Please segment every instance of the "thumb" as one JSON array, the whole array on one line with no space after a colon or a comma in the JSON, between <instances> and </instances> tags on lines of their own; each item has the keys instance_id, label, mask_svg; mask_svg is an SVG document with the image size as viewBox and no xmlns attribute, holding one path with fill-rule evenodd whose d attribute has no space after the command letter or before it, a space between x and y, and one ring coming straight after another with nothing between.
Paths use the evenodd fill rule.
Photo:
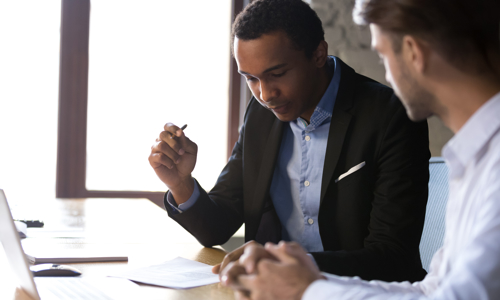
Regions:
<instances>
[{"instance_id":1,"label":"thumb","mask_svg":"<svg viewBox=\"0 0 500 300\"><path fill-rule=\"evenodd\" d=\"M275 256L277 260L283 263L288 264L296 264L298 261L295 257L286 252L286 245L287 244L279 242L281 243L277 245L269 243L265 244L265 249L270 253Z\"/></svg>"},{"instance_id":2,"label":"thumb","mask_svg":"<svg viewBox=\"0 0 500 300\"><path fill-rule=\"evenodd\" d=\"M216 264L218 265L213 266L212 271L212 273L217 274L221 273L220 272L220 270L221 264Z\"/></svg>"},{"instance_id":3,"label":"thumb","mask_svg":"<svg viewBox=\"0 0 500 300\"><path fill-rule=\"evenodd\" d=\"M318 273L319 271L315 258L310 255L298 244L294 244L290 243L292 244L287 244L285 248L285 252L296 259L297 259L298 262L304 266L306 266L311 270L316 270Z\"/></svg>"},{"instance_id":4,"label":"thumb","mask_svg":"<svg viewBox=\"0 0 500 300\"><path fill-rule=\"evenodd\" d=\"M289 254L291 256L295 258L299 261L307 264L312 261L308 254L307 253L298 243L295 242L285 243L285 252Z\"/></svg>"}]
</instances>

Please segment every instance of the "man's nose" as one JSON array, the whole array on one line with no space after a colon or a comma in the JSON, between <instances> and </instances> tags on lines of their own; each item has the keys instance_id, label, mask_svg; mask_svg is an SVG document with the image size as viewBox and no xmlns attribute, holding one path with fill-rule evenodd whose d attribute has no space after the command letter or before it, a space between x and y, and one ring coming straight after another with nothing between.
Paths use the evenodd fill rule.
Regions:
<instances>
[{"instance_id":1,"label":"man's nose","mask_svg":"<svg viewBox=\"0 0 500 300\"><path fill-rule=\"evenodd\" d=\"M269 102L278 96L278 91L270 85L262 81L260 83L260 99L264 102Z\"/></svg>"}]
</instances>

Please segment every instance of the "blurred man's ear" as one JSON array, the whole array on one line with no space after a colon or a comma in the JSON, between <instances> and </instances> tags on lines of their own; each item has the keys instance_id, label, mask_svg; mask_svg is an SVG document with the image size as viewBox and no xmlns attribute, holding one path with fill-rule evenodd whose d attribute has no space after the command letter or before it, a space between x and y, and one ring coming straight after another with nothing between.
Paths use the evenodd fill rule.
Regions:
<instances>
[{"instance_id":1,"label":"blurred man's ear","mask_svg":"<svg viewBox=\"0 0 500 300\"><path fill-rule=\"evenodd\" d=\"M322 42L321 40L317 48L313 53L313 54L312 58L316 65L316 66L320 68L324 66L327 60L328 56L328 46L327 42L323 40Z\"/></svg>"},{"instance_id":2,"label":"blurred man's ear","mask_svg":"<svg viewBox=\"0 0 500 300\"><path fill-rule=\"evenodd\" d=\"M402 40L401 50L403 59L409 67L411 67L416 73L422 74L427 71L427 66L429 59L429 49L426 44L422 41L410 35L405 35Z\"/></svg>"}]
</instances>

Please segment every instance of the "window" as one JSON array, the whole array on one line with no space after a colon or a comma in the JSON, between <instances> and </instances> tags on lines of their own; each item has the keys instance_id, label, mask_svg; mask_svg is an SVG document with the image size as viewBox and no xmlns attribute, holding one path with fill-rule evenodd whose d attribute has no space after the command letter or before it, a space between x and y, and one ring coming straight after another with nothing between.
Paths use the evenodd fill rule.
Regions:
<instances>
[{"instance_id":1,"label":"window","mask_svg":"<svg viewBox=\"0 0 500 300\"><path fill-rule=\"evenodd\" d=\"M87 136L87 158L86 189L91 190L124 190L165 191L166 187L157 177L147 161L151 146L167 121L180 125L187 124L186 134L199 146L197 165L193 174L203 187L208 189L212 187L226 162L227 124L229 71L230 1L172 1L154 0L132 1L93 1L90 19Z\"/></svg>"},{"instance_id":2,"label":"window","mask_svg":"<svg viewBox=\"0 0 500 300\"><path fill-rule=\"evenodd\" d=\"M11 204L54 197L56 165L58 94L61 3L57 1L24 0L26 1L0 1L0 37L2 45L0 51L0 188L4 189Z\"/></svg>"},{"instance_id":3,"label":"window","mask_svg":"<svg viewBox=\"0 0 500 300\"><path fill-rule=\"evenodd\" d=\"M229 60L229 40L230 18L225 17L231 11L232 16L243 8L244 0L228 0L227 8L219 8L222 14L217 18L208 10L221 4L217 1L167 1L133 1L92 2L92 14L90 18L90 2L86 0L75 1L62 0L61 59L57 179L56 196L63 197L146 197L161 205L165 189L149 166L147 158L151 146L166 120L189 125L186 132L199 146L199 157L195 174L207 190L211 187L225 162L228 152L221 148L210 152L212 145L208 142L200 142L206 135L224 145L223 139L227 138L227 149L231 149L237 139L240 110L241 79L233 59ZM220 41L208 27L225 24L225 47L210 53ZM198 95L180 104L177 109L172 109L179 101L170 102L171 88L175 90L183 89L182 94ZM114 160L108 159L119 145L126 149L122 158ZM215 68L230 73L225 79L217 80L211 77ZM222 116L212 116L206 109L213 105ZM169 66L184 60L184 66L173 72ZM211 61L222 57L226 63L215 63ZM141 165L142 170L129 170L134 166ZM173 17L183 16L180 21L174 22ZM197 173L207 169L207 174ZM230 101L222 100L229 95ZM90 31L90 53L89 48L89 27Z\"/></svg>"}]
</instances>

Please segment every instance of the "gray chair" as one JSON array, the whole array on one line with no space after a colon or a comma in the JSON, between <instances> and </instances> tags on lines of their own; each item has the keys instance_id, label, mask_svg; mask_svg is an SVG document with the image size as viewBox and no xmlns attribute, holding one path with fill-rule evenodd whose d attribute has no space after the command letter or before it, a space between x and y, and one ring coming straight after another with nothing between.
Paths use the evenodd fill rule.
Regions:
<instances>
[{"instance_id":1,"label":"gray chair","mask_svg":"<svg viewBox=\"0 0 500 300\"><path fill-rule=\"evenodd\" d=\"M429 266L434 253L442 246L445 229L445 218L446 206L448 198L448 168L444 161L441 157L432 157L429 162L430 179L429 182L429 193L424 226L419 248L423 267L427 271L429 271Z\"/></svg>"}]
</instances>

